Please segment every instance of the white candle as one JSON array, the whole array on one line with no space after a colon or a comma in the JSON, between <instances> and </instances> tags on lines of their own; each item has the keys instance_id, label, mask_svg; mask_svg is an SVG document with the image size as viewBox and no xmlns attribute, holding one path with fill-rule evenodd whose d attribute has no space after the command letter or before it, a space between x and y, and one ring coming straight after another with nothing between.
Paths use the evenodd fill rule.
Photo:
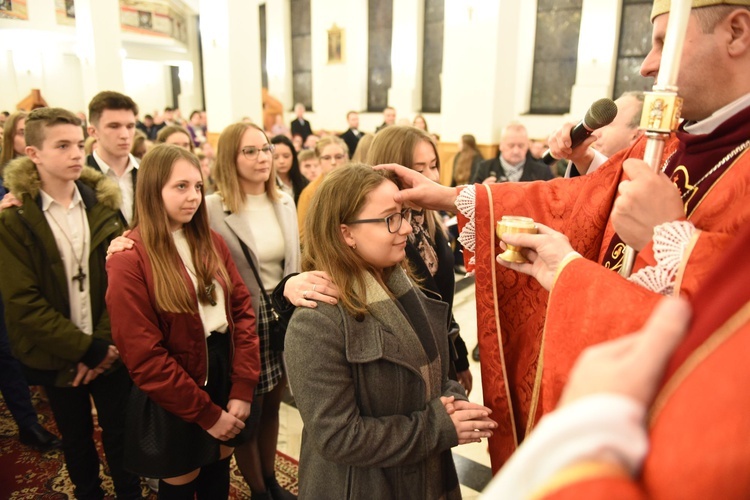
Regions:
<instances>
[{"instance_id":1,"label":"white candle","mask_svg":"<svg viewBox=\"0 0 750 500\"><path fill-rule=\"evenodd\" d=\"M664 88L677 85L677 81L685 36L690 15L691 7L691 0L671 0L669 16L659 73L655 87Z\"/></svg>"}]
</instances>

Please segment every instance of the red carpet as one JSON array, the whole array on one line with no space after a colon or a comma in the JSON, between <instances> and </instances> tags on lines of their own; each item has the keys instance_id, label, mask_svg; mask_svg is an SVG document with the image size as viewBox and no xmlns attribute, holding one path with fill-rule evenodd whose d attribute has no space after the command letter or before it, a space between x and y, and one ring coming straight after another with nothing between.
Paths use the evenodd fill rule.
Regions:
<instances>
[{"instance_id":1,"label":"red carpet","mask_svg":"<svg viewBox=\"0 0 750 500\"><path fill-rule=\"evenodd\" d=\"M36 499L55 500L72 499L73 486L70 482L61 451L48 452L44 454L21 445L18 439L17 427L0 395L0 499ZM298 465L297 461L277 451L276 462L276 471L277 479L281 486L295 494L298 488ZM32 395L42 425L59 436L57 429L48 404L34 391ZM239 499L250 499L249 490L232 460L230 498ZM103 456L100 443L98 443L102 464L103 489L114 499L114 491ZM148 493L148 488L144 485L144 493ZM97 425L96 429L97 437L100 430ZM149 497L155 499L157 495L153 494Z\"/></svg>"}]
</instances>

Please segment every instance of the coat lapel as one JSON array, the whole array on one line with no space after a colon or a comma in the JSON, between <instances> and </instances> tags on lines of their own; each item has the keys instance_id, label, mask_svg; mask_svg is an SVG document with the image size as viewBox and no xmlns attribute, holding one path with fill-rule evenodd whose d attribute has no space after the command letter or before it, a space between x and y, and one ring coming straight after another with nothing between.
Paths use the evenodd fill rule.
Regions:
<instances>
[{"instance_id":1,"label":"coat lapel","mask_svg":"<svg viewBox=\"0 0 750 500\"><path fill-rule=\"evenodd\" d=\"M257 269L259 265L257 261L257 245L248 224L245 223L240 215L233 213L226 216L225 221L227 225L232 231L249 249L254 263Z\"/></svg>"}]
</instances>

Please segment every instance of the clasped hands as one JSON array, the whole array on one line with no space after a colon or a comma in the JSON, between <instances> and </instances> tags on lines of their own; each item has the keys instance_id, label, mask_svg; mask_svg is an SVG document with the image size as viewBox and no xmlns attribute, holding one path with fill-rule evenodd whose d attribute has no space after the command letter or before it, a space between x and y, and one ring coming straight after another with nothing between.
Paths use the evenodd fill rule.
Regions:
<instances>
[{"instance_id":1,"label":"clasped hands","mask_svg":"<svg viewBox=\"0 0 750 500\"><path fill-rule=\"evenodd\" d=\"M88 384L101 374L108 370L119 357L119 351L115 345L109 345L107 354L103 360L94 368L89 368L84 362L78 362L77 367L77 372L71 387L76 387L82 384L87 385Z\"/></svg>"},{"instance_id":2,"label":"clasped hands","mask_svg":"<svg viewBox=\"0 0 750 500\"><path fill-rule=\"evenodd\" d=\"M456 400L454 396L443 396L440 399L452 421L456 430L458 438L458 444L465 444L475 442L480 442L482 438L490 438L493 434L492 430L497 428L497 423L488 417L492 411L488 408L478 404L463 400Z\"/></svg>"}]
</instances>

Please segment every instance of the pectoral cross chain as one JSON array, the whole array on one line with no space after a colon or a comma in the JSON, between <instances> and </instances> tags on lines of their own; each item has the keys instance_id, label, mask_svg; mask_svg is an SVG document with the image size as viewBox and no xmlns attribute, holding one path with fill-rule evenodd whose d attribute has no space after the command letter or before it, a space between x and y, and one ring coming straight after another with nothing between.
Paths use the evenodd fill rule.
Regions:
<instances>
[{"instance_id":1,"label":"pectoral cross chain","mask_svg":"<svg viewBox=\"0 0 750 500\"><path fill-rule=\"evenodd\" d=\"M84 291L84 283L87 276L83 271L82 267L80 265L78 268L78 273L71 278L74 281L78 281L79 285L79 291L82 292Z\"/></svg>"}]
</instances>

